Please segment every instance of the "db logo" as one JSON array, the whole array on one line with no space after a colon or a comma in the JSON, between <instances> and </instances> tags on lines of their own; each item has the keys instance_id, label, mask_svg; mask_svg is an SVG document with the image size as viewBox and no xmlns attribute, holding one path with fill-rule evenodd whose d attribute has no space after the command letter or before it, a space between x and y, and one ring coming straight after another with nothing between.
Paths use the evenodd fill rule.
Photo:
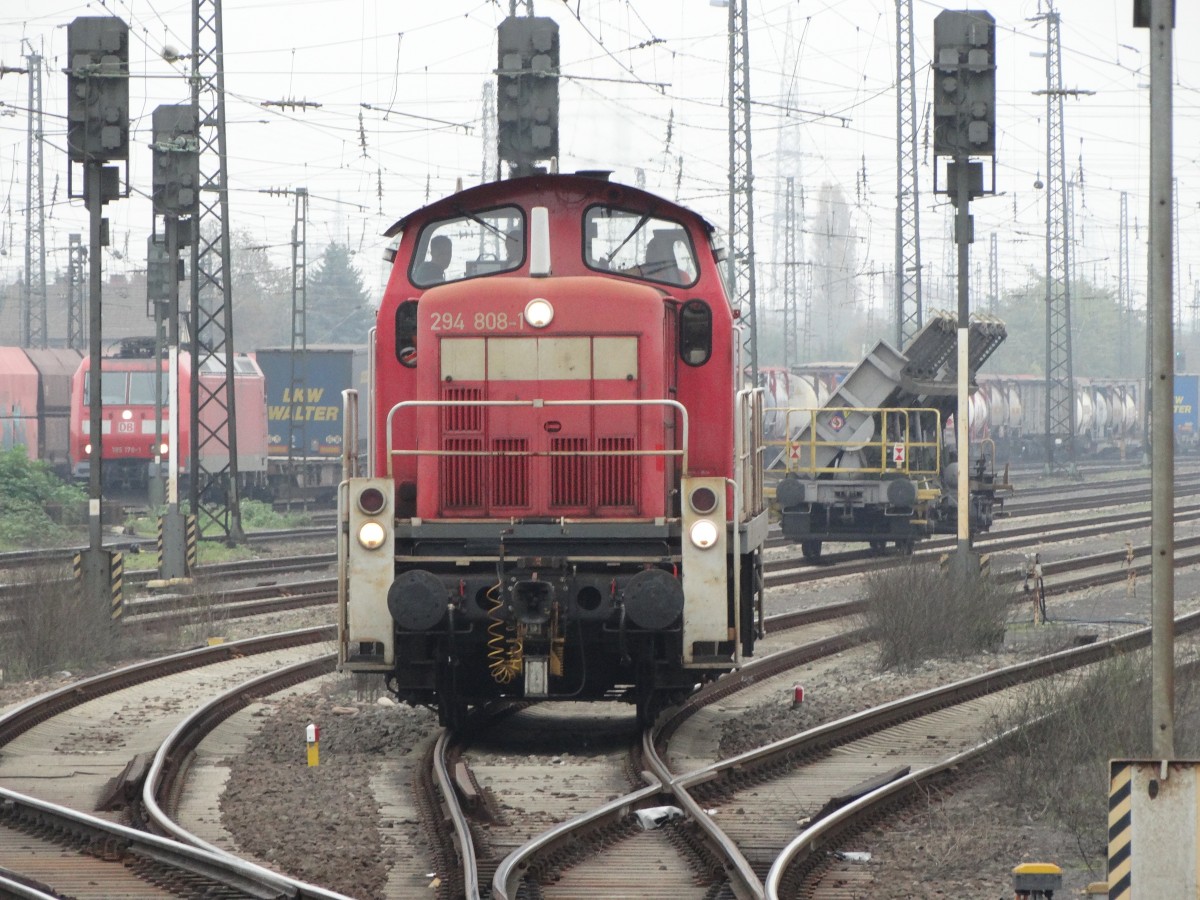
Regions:
<instances>
[{"instance_id":1,"label":"db logo","mask_svg":"<svg viewBox=\"0 0 1200 900\"><path fill-rule=\"evenodd\" d=\"M119 421L117 424L117 429L118 433L133 433L135 430L135 423L131 421Z\"/></svg>"}]
</instances>

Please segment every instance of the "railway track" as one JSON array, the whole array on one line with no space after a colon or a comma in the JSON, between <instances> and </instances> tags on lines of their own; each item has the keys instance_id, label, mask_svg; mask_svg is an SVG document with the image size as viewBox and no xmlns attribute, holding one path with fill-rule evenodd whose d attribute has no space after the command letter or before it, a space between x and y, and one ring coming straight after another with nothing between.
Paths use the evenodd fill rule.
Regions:
<instances>
[{"instance_id":1,"label":"railway track","mask_svg":"<svg viewBox=\"0 0 1200 900\"><path fill-rule=\"evenodd\" d=\"M113 711L105 708L117 695L162 684L162 679L187 677L207 668L262 657L268 669L279 668L272 655L331 639L332 628L320 628L270 636L174 655L85 680L23 703L0 716L0 840L0 871L18 873L21 882L42 895L87 898L190 896L251 897L305 897L344 900L342 895L286 877L214 850L193 847L128 826L133 814L121 801L126 783L119 777L101 793L96 783L130 754L153 752L155 728L136 723L111 754L115 759L111 766L91 752L83 768L61 747L72 726L61 724L83 706L93 706L87 721L111 719ZM72 808L83 798L102 796L108 812L92 813ZM37 799L14 789L14 784L37 787ZM47 756L43 748L47 742L58 742L59 750ZM36 774L29 778L28 760L38 760ZM134 699L132 709L144 709L144 701ZM51 774L56 765L63 770L56 778Z\"/></svg>"},{"instance_id":2,"label":"railway track","mask_svg":"<svg viewBox=\"0 0 1200 900\"><path fill-rule=\"evenodd\" d=\"M591 803L584 815L592 817L594 831L602 836L601 842L641 842L655 848L647 851L643 847L641 859L651 861L636 864L636 871L649 871L655 865L652 861L661 857L663 840L667 835L677 831L687 832L665 841L669 854L663 858L675 860L668 867L680 874L718 871L731 874L724 877L745 881L752 888L755 882L747 879L750 872L763 891L767 890L767 873L770 863L761 849L748 852L743 847L737 851L746 862L741 863L735 855L720 863L720 852L710 845L720 846L720 839L707 834L707 823L716 816L704 811L717 808L701 790L697 808L690 807L669 788L699 769L703 752L692 752L692 761L681 767L673 762L667 774L648 776L656 779L658 786L656 794L644 779L635 791L633 783L615 800ZM485 895L493 878L496 884L515 877L518 887L526 879L549 877L555 884L545 889L545 896L569 896L569 889L584 893L590 883L593 896L604 896L603 890L595 885L611 884L619 867L634 871L634 863L614 864L612 855L600 855L600 850L588 850L584 855L594 852L602 862L599 870L576 867L577 851L559 860L565 846L596 848L595 843L579 844L580 838L567 832L551 835L553 828L545 828L520 845L536 843L524 862L512 857L520 848L514 845L502 859L493 854L481 864L476 860L476 881ZM827 655L853 646L862 640L861 636L842 634L834 617L852 615L858 610L853 604L841 604L816 611L797 613L791 621L783 618L772 618L769 631L773 637L780 636L786 625L803 624L809 637L820 627L828 633L829 646L816 651L818 655ZM444 791L478 804L483 794L471 774L472 766L459 767L452 756L443 757L442 789L438 789L433 814L435 821L439 816ZM1063 568L1056 568L1057 563L1047 563L1046 571L1051 593L1064 591L1071 585L1066 579L1068 567L1098 566L1109 571L1104 577L1111 583L1126 578L1114 554L1108 553L1077 562L1062 561ZM683 820L665 823L662 827L644 831L630 817L631 810L674 805L688 813ZM628 739L629 749L622 748L619 755L623 761L616 766L619 771L654 772L653 767L631 745L639 742L637 734L631 734ZM485 849L490 840L486 825L481 825L477 816L475 820L464 819L462 825L449 828L454 834L449 844L463 846L463 835L485 835ZM792 678L795 664L790 668L784 666L776 675L769 674L765 668L759 668L765 661L746 667L744 674L752 681L763 682L773 677L782 685ZM733 680L724 680L705 688L705 691L730 693L733 689ZM164 810L173 809L171 796L178 793L178 787L167 787L161 806ZM1093 571L1080 576L1080 584L1096 585L1102 578ZM618 728L628 729L628 717L620 717L623 723L618 726L599 726L602 733ZM1176 564L1194 563L1200 560L1181 553ZM682 857L672 841L700 849L686 850ZM529 711L512 713L517 716L536 716L547 711ZM671 894L672 887L663 888L662 896L687 896L682 892ZM698 730L710 736L714 729L709 725ZM677 739L667 736L669 747L678 745ZM830 574L830 567L815 567L825 575ZM163 751L168 759L180 751ZM689 753L678 751L676 757L688 757ZM722 702L721 698L707 700L709 704ZM178 780L166 779L165 784L178 784ZM1188 549L1184 542L1177 542L1177 546ZM771 637L762 645L768 650ZM608 794L615 791L608 781ZM452 848L443 851L454 855ZM704 745L705 738L700 738L700 746ZM825 626L818 625L822 619L826 622ZM643 796L641 791L652 791ZM239 687L232 694L244 689ZM735 840L734 846L741 847Z\"/></svg>"},{"instance_id":3,"label":"railway track","mask_svg":"<svg viewBox=\"0 0 1200 900\"><path fill-rule=\"evenodd\" d=\"M620 895L638 889L641 896L691 896L665 864L657 870L635 863L647 854L632 845L644 840L642 830L629 820L656 814L664 817L660 827L682 832L670 843L703 847L710 879L697 896L726 892L735 896L783 898L815 895L806 880L826 877L833 883L855 878L832 852L839 842L938 780L946 781L966 762L994 748L1005 735L992 727L1024 685L1149 646L1150 631L1145 628L1132 634L1031 660L874 708L691 771L675 772L662 760L668 740L709 698L702 691L645 740L643 747L654 783L543 833L511 853L497 868L491 896L510 899L532 893L549 898ZM739 682L754 685L765 676L751 665L720 688L727 698ZM1177 634L1200 631L1200 612L1177 619Z\"/></svg>"}]
</instances>

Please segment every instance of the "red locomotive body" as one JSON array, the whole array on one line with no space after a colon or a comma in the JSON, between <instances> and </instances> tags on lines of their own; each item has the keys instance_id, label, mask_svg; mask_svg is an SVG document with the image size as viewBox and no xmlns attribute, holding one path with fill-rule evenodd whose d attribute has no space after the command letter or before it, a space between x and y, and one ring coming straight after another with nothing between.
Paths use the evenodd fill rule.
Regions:
<instances>
[{"instance_id":1,"label":"red locomotive body","mask_svg":"<svg viewBox=\"0 0 1200 900\"><path fill-rule=\"evenodd\" d=\"M132 339L123 342L117 354L102 358L102 476L105 487L144 494L157 459L167 465L169 420L168 395L168 359L154 356L152 342ZM266 478L266 421L264 379L254 360L240 353L235 359L234 387L238 424L238 472L243 484L249 487ZM74 478L87 480L90 467L90 358L84 355L74 376L71 389L70 456ZM179 409L191 409L191 354L179 353ZM178 456L181 472L186 472L190 460L191 426L189 414L180 419ZM225 376L223 370L202 371L199 376L216 391ZM162 412L161 432L156 423L158 411L155 399L156 367L160 375L158 379ZM216 410L202 411L216 427ZM206 461L215 467L216 459Z\"/></svg>"},{"instance_id":2,"label":"red locomotive body","mask_svg":"<svg viewBox=\"0 0 1200 900\"><path fill-rule=\"evenodd\" d=\"M384 673L401 700L439 706L444 722L458 722L469 706L497 698L630 699L646 719L664 703L734 666L753 648L766 514L762 496L760 391L741 389L740 332L721 280L709 225L694 212L642 191L588 175L541 175L474 187L408 215L388 232L400 236L373 343L368 476L358 478L352 459L339 502L344 542L340 568L340 656L344 669Z\"/></svg>"}]
</instances>

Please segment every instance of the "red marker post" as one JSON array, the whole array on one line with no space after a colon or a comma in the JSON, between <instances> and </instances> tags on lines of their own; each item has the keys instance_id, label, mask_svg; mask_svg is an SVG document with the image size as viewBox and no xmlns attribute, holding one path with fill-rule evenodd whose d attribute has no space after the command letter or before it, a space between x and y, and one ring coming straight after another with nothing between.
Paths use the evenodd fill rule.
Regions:
<instances>
[{"instance_id":1,"label":"red marker post","mask_svg":"<svg viewBox=\"0 0 1200 900\"><path fill-rule=\"evenodd\" d=\"M795 708L801 705L804 699L804 687L799 684L795 684L793 690L793 694L792 707Z\"/></svg>"},{"instance_id":2,"label":"red marker post","mask_svg":"<svg viewBox=\"0 0 1200 900\"><path fill-rule=\"evenodd\" d=\"M307 755L307 763L309 767L315 767L319 765L319 728L316 724L310 723L306 729Z\"/></svg>"}]
</instances>

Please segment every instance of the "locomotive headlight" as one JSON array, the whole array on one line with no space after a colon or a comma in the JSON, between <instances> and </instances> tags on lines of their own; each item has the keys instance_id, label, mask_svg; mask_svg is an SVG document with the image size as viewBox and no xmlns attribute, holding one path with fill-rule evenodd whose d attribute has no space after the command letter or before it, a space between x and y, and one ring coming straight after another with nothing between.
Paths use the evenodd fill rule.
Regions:
<instances>
[{"instance_id":1,"label":"locomotive headlight","mask_svg":"<svg viewBox=\"0 0 1200 900\"><path fill-rule=\"evenodd\" d=\"M360 526L357 537L360 544L365 548L369 550L373 550L378 548L383 544L385 537L384 527L377 522L371 521L367 521Z\"/></svg>"},{"instance_id":2,"label":"locomotive headlight","mask_svg":"<svg viewBox=\"0 0 1200 900\"><path fill-rule=\"evenodd\" d=\"M169 443L164 442L159 445L159 451L160 455L167 455L169 451Z\"/></svg>"},{"instance_id":3,"label":"locomotive headlight","mask_svg":"<svg viewBox=\"0 0 1200 900\"><path fill-rule=\"evenodd\" d=\"M524 312L524 319L531 326L537 328L543 328L550 324L554 315L553 307L547 300L540 298L534 298L526 306Z\"/></svg>"},{"instance_id":4,"label":"locomotive headlight","mask_svg":"<svg viewBox=\"0 0 1200 900\"><path fill-rule=\"evenodd\" d=\"M700 519L692 524L689 534L690 539L697 548L706 549L715 545L719 535L717 526L711 519Z\"/></svg>"},{"instance_id":5,"label":"locomotive headlight","mask_svg":"<svg viewBox=\"0 0 1200 900\"><path fill-rule=\"evenodd\" d=\"M132 420L132 411L128 409L124 409L121 414L121 418L126 421Z\"/></svg>"},{"instance_id":6,"label":"locomotive headlight","mask_svg":"<svg viewBox=\"0 0 1200 900\"><path fill-rule=\"evenodd\" d=\"M84 445L84 453L88 455L92 454L92 446L89 442Z\"/></svg>"}]
</instances>

